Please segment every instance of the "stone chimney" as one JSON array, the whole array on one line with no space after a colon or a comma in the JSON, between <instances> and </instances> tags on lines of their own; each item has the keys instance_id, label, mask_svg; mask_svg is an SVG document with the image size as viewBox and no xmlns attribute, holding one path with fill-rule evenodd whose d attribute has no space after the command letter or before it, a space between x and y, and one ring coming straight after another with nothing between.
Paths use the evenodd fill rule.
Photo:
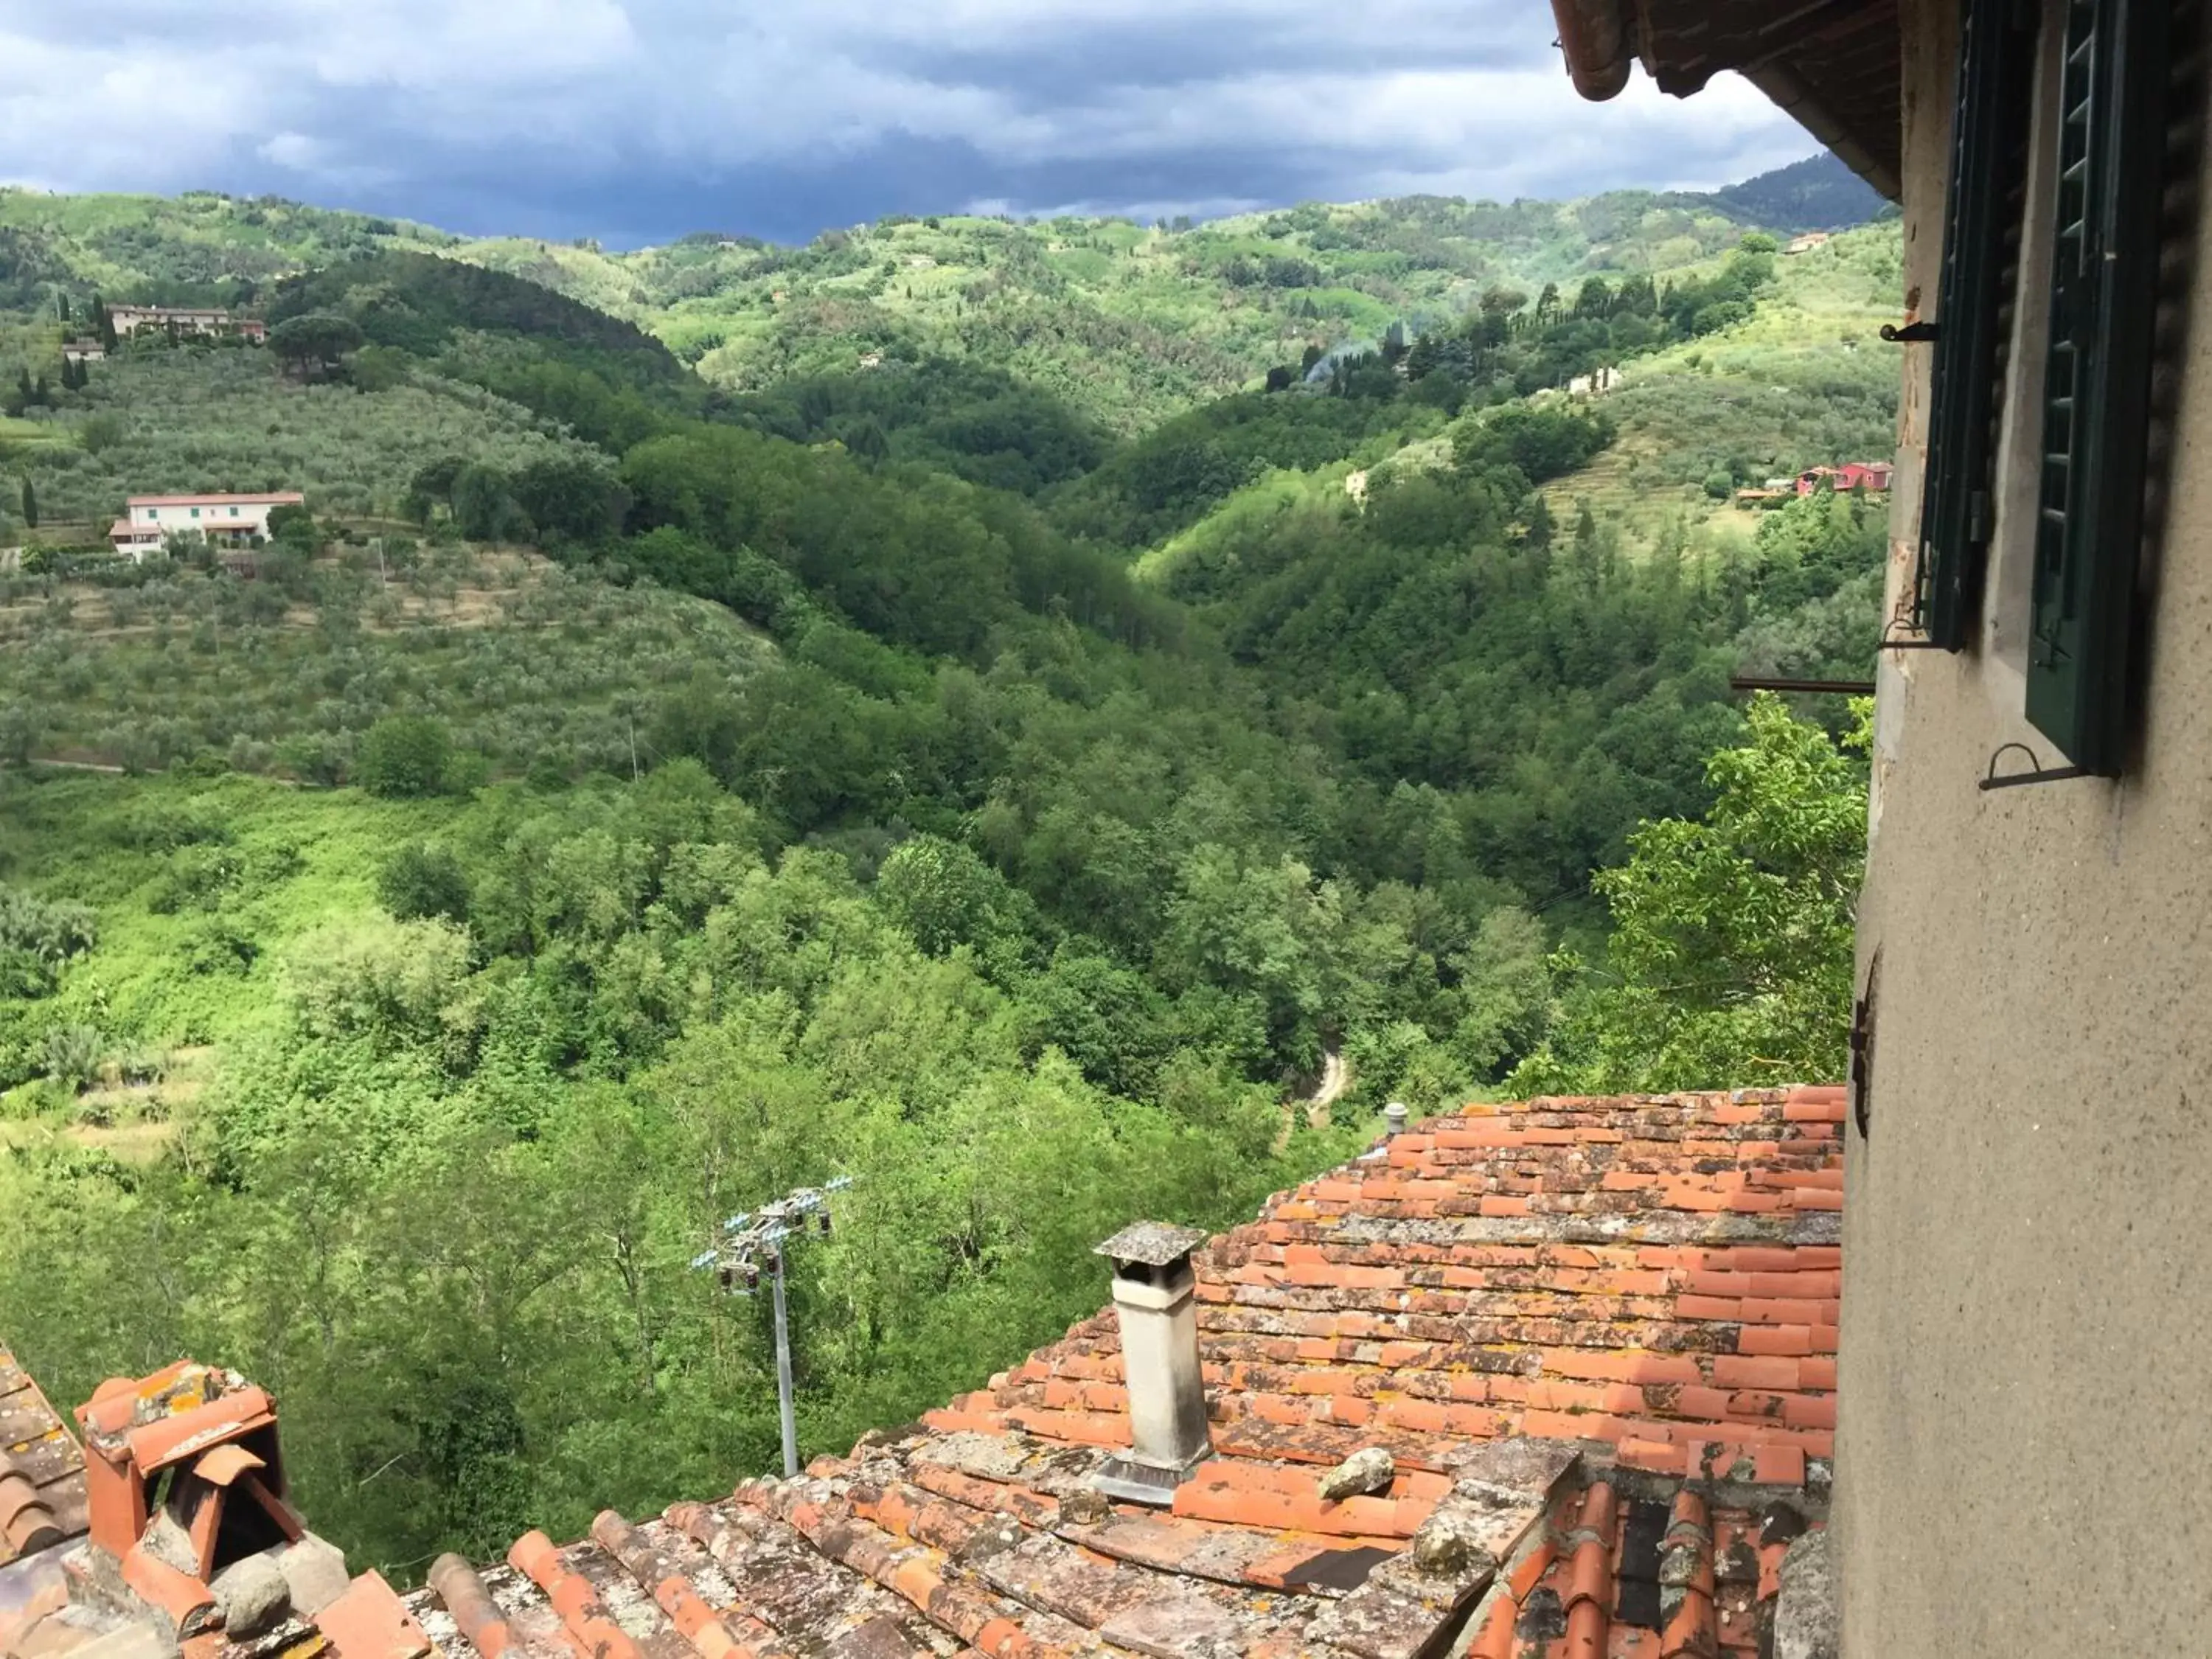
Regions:
<instances>
[{"instance_id":1,"label":"stone chimney","mask_svg":"<svg viewBox=\"0 0 2212 1659\"><path fill-rule=\"evenodd\" d=\"M1113 1262L1112 1292L1120 1328L1133 1442L1129 1453L1107 1460L1093 1480L1099 1491L1126 1500L1164 1505L1172 1502L1174 1490L1212 1450L1197 1335L1192 1253L1207 1237L1202 1231L1140 1221L1095 1248Z\"/></svg>"}]
</instances>

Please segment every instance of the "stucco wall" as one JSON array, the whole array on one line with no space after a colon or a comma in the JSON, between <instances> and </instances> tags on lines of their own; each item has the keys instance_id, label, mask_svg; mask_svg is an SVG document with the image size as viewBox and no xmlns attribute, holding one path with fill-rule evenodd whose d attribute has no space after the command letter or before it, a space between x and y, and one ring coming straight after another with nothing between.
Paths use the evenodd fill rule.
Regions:
<instances>
[{"instance_id":1,"label":"stucco wall","mask_svg":"<svg viewBox=\"0 0 2212 1659\"><path fill-rule=\"evenodd\" d=\"M1869 879L1860 912L1860 973L1881 952L1869 1136L1849 1136L1836 1524L1842 1549L1845 1654L1851 1659L2203 1652L2212 1610L2212 330L2200 325L2182 357L2176 456L2151 622L2142 748L2125 777L1981 793L1974 787L2000 744L2025 739L2051 764L2051 748L2020 718L2019 675L1995 652L1894 653L1881 668ZM1934 306L1950 89L1952 5L1907 3L1905 10L1907 283ZM1929 354L1909 349L1898 522L1915 514ZM2212 301L2201 235L2193 309ZM1893 598L1910 544L1893 548Z\"/></svg>"}]
</instances>

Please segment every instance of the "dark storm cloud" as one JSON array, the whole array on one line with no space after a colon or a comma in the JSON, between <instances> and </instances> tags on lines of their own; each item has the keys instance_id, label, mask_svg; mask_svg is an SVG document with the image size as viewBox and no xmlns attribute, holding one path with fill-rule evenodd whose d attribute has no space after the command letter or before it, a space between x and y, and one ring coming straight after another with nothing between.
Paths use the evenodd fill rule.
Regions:
<instances>
[{"instance_id":1,"label":"dark storm cloud","mask_svg":"<svg viewBox=\"0 0 2212 1659\"><path fill-rule=\"evenodd\" d=\"M772 7L748 0L83 0L66 9L0 1L0 169L18 181L59 188L264 191L428 220L462 229L635 244L705 228L794 239L890 213L962 209L1212 213L1270 204L1428 191L1495 197L1571 195L1619 185L1709 186L1808 154L1812 142L1746 87L1724 81L1687 104L1638 86L1607 106L1577 101L1559 70L1547 9L1535 0L1379 0L1353 9L1304 0L810 0ZM252 88L247 97L198 97L210 87Z\"/></svg>"}]
</instances>

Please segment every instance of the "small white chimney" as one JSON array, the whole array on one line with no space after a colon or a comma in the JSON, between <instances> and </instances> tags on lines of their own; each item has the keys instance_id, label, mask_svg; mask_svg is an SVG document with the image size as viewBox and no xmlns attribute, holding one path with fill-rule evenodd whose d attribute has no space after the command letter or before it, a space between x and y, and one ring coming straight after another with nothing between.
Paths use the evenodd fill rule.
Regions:
<instances>
[{"instance_id":1,"label":"small white chimney","mask_svg":"<svg viewBox=\"0 0 2212 1659\"><path fill-rule=\"evenodd\" d=\"M1095 1248L1113 1262L1112 1291L1120 1328L1132 1433L1132 1450L1103 1463L1092 1481L1101 1492L1128 1500L1165 1505L1172 1502L1174 1490L1211 1451L1197 1330L1191 1253L1207 1237L1204 1231L1140 1221Z\"/></svg>"}]
</instances>

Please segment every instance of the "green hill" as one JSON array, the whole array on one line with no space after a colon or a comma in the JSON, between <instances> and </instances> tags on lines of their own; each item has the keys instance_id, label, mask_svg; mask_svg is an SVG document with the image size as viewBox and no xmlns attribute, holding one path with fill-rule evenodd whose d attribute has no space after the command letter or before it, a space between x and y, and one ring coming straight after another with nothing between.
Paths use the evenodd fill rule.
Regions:
<instances>
[{"instance_id":1,"label":"green hill","mask_svg":"<svg viewBox=\"0 0 2212 1659\"><path fill-rule=\"evenodd\" d=\"M750 392L786 379L950 358L1006 372L1108 432L1127 436L1304 354L1379 338L1394 322L1422 326L1472 310L1486 288L1571 283L1590 273L1664 273L1723 252L1747 229L1794 228L1809 215L1874 211L1833 179L1833 162L1806 164L1711 195L1619 191L1575 202L1474 202L1425 196L1336 206L1316 204L1189 226L1072 217L1027 222L961 216L899 217L823 234L800 248L708 233L631 252L518 239L462 239L412 223L222 196L67 198L0 188L0 298L32 295L63 280L116 298L192 299L264 295L280 277L380 253L425 252L513 275L647 329L715 386Z\"/></svg>"},{"instance_id":2,"label":"green hill","mask_svg":"<svg viewBox=\"0 0 2212 1659\"><path fill-rule=\"evenodd\" d=\"M1721 210L1777 232L1836 231L1894 215L1893 206L1832 153L1826 152L1710 193L1711 201Z\"/></svg>"}]
</instances>

